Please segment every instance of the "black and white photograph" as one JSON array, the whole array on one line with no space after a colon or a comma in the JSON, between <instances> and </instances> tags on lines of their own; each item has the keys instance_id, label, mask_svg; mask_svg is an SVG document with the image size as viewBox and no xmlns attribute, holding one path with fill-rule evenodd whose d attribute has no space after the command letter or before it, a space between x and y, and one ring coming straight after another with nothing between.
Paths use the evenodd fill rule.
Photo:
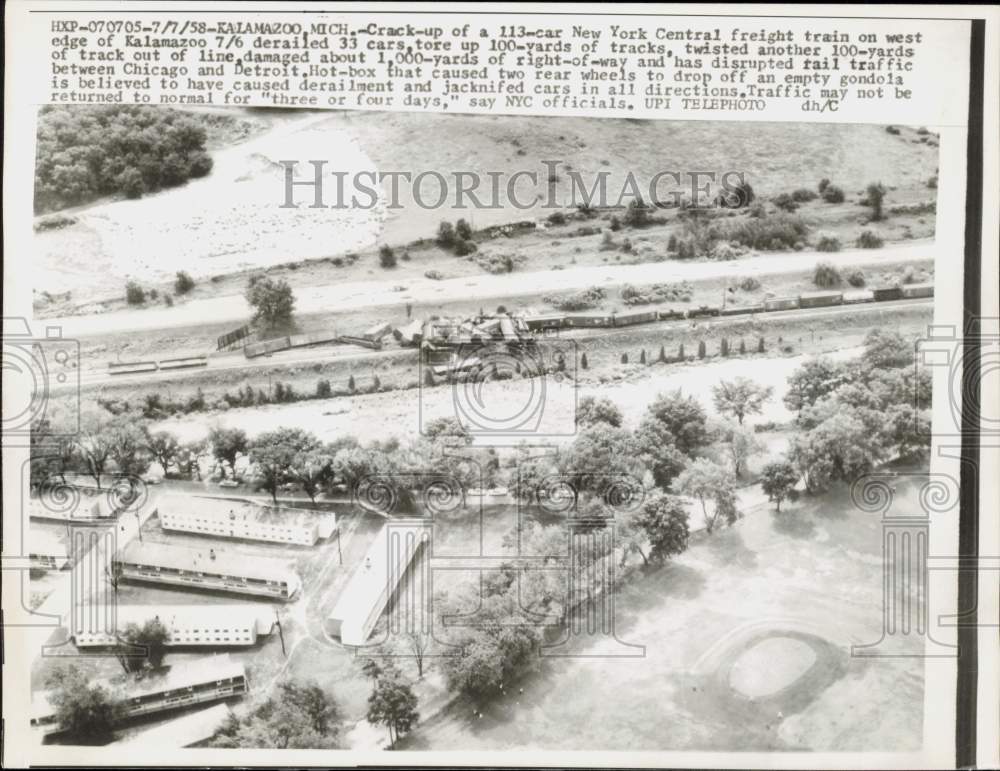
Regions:
<instances>
[{"instance_id":1,"label":"black and white photograph","mask_svg":"<svg viewBox=\"0 0 1000 771\"><path fill-rule=\"evenodd\" d=\"M985 767L991 692L975 685L996 664L994 597L962 594L966 533L995 534L996 509L967 514L968 473L967 409L995 429L995 339L984 342L973 392L960 359L962 276L969 287L968 226L984 202L965 157L979 141L979 183L993 178L971 118L944 123L833 118L808 105L821 93L892 89L905 46L855 55L834 34L763 33L782 19L751 18L711 51L731 75L674 77L661 86L610 86L609 96L559 83L558 44L518 27L444 58L429 21L373 12L330 54L314 25L291 56L266 35L299 34L266 14L192 15L189 27L150 14L89 29L58 20L65 3L48 16L53 95L61 77L126 78L122 101L41 95L19 116L33 153L18 149L23 236L6 261L31 266L5 285L25 315L4 312L4 369L34 385L4 388L5 670L15 664L25 693L17 740L57 763L186 762L217 765L369 763L859 767ZM619 18L607 36L622 55L665 55L664 70L683 72L682 50L710 54L656 23ZM492 50L501 64L550 71L534 101L568 114L510 114L511 75L487 85L464 58ZM400 81L340 84L359 99L336 98L332 71L385 59L390 33L431 38L396 59ZM845 58L805 77L766 75L738 56L796 56L818 40ZM629 99L735 112L730 119L629 116ZM141 80L188 80L186 98L140 99ZM798 117L739 119L772 99L799 100ZM237 62L234 89L200 95L197 81ZM986 543L969 579L989 587L998 567ZM102 73L112 45L122 45L131 64ZM441 107L406 77L444 86ZM979 670L963 673L970 640L978 640ZM997 271L983 243L982 277ZM461 95L483 112L447 107ZM153 36L171 34L187 57ZM947 747L931 733L947 723Z\"/></svg>"}]
</instances>

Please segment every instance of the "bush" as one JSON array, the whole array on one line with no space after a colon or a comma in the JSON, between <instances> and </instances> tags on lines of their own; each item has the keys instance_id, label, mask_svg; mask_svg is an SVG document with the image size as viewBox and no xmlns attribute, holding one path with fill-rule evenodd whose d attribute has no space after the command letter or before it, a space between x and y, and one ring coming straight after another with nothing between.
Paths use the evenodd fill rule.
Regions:
<instances>
[{"instance_id":1,"label":"bush","mask_svg":"<svg viewBox=\"0 0 1000 771\"><path fill-rule=\"evenodd\" d=\"M317 381L315 392L316 398L328 398L332 396L332 389L330 381L327 379L321 379Z\"/></svg>"},{"instance_id":2,"label":"bush","mask_svg":"<svg viewBox=\"0 0 1000 771\"><path fill-rule=\"evenodd\" d=\"M789 193L782 193L772 199L773 202L777 208L787 212L793 212L798 208L798 204Z\"/></svg>"},{"instance_id":3,"label":"bush","mask_svg":"<svg viewBox=\"0 0 1000 771\"><path fill-rule=\"evenodd\" d=\"M872 207L872 221L881 221L884 217L883 204L886 191L885 187L880 183L872 183L867 186L865 204Z\"/></svg>"},{"instance_id":4,"label":"bush","mask_svg":"<svg viewBox=\"0 0 1000 771\"><path fill-rule=\"evenodd\" d=\"M145 303L146 299L146 292L135 280L131 280L126 283L125 290L125 295L127 304L132 305L141 305Z\"/></svg>"},{"instance_id":5,"label":"bush","mask_svg":"<svg viewBox=\"0 0 1000 771\"><path fill-rule=\"evenodd\" d=\"M605 299L605 293L603 289L597 286L564 295L546 295L542 297L544 301L560 310L571 311L585 310L595 307Z\"/></svg>"},{"instance_id":6,"label":"bush","mask_svg":"<svg viewBox=\"0 0 1000 771\"><path fill-rule=\"evenodd\" d=\"M587 370L589 366L588 358L585 352L581 354L580 365L583 370Z\"/></svg>"},{"instance_id":7,"label":"bush","mask_svg":"<svg viewBox=\"0 0 1000 771\"><path fill-rule=\"evenodd\" d=\"M707 351L706 344L703 340L699 341L698 350L698 358L703 360L706 356Z\"/></svg>"},{"instance_id":8,"label":"bush","mask_svg":"<svg viewBox=\"0 0 1000 771\"><path fill-rule=\"evenodd\" d=\"M766 250L792 249L798 241L803 240L808 232L808 227L804 221L796 215L781 213L773 216L759 218L728 220L709 226L704 236L711 241L733 242L751 249Z\"/></svg>"},{"instance_id":9,"label":"bush","mask_svg":"<svg viewBox=\"0 0 1000 771\"><path fill-rule=\"evenodd\" d=\"M444 278L443 274L439 271L432 269L424 272L424 276L429 279L436 280L441 280Z\"/></svg>"},{"instance_id":10,"label":"bush","mask_svg":"<svg viewBox=\"0 0 1000 771\"><path fill-rule=\"evenodd\" d=\"M742 179L735 187L731 188L720 194L715 199L716 205L722 208L735 209L749 207L755 198L755 194L751 185Z\"/></svg>"},{"instance_id":11,"label":"bush","mask_svg":"<svg viewBox=\"0 0 1000 771\"><path fill-rule=\"evenodd\" d=\"M729 354L729 343L727 338L723 337L720 344L720 355L723 357L727 357Z\"/></svg>"},{"instance_id":12,"label":"bush","mask_svg":"<svg viewBox=\"0 0 1000 771\"><path fill-rule=\"evenodd\" d=\"M848 275L847 280L848 284L856 288L864 287L866 283L866 279L863 271L859 269L855 269Z\"/></svg>"},{"instance_id":13,"label":"bush","mask_svg":"<svg viewBox=\"0 0 1000 771\"><path fill-rule=\"evenodd\" d=\"M837 252L841 250L841 242L835 236L823 235L818 240L816 246L817 251L824 252Z\"/></svg>"},{"instance_id":14,"label":"bush","mask_svg":"<svg viewBox=\"0 0 1000 771\"><path fill-rule=\"evenodd\" d=\"M457 256L467 256L477 251L476 243L470 240L462 239L456 241L454 244L454 251Z\"/></svg>"},{"instance_id":15,"label":"bush","mask_svg":"<svg viewBox=\"0 0 1000 771\"><path fill-rule=\"evenodd\" d=\"M926 183L926 186L931 189L936 189L938 185L938 175L936 174L929 178Z\"/></svg>"},{"instance_id":16,"label":"bush","mask_svg":"<svg viewBox=\"0 0 1000 771\"><path fill-rule=\"evenodd\" d=\"M397 258L392 248L388 244L383 244L379 249L379 258L380 266L385 269L393 268L397 266Z\"/></svg>"},{"instance_id":17,"label":"bush","mask_svg":"<svg viewBox=\"0 0 1000 771\"><path fill-rule=\"evenodd\" d=\"M647 360L645 348L641 350L640 359L640 364L645 365L647 364Z\"/></svg>"},{"instance_id":18,"label":"bush","mask_svg":"<svg viewBox=\"0 0 1000 771\"><path fill-rule=\"evenodd\" d=\"M765 341L763 337L760 337L758 342L757 351L759 353L765 353Z\"/></svg>"},{"instance_id":19,"label":"bush","mask_svg":"<svg viewBox=\"0 0 1000 771\"><path fill-rule=\"evenodd\" d=\"M869 249L882 247L884 243L883 239L871 230L864 230L859 236L857 240L857 246L861 248Z\"/></svg>"},{"instance_id":20,"label":"bush","mask_svg":"<svg viewBox=\"0 0 1000 771\"><path fill-rule=\"evenodd\" d=\"M820 262L815 267L813 280L815 285L822 288L829 288L839 286L842 280L841 276L838 270L834 265L824 262Z\"/></svg>"},{"instance_id":21,"label":"bush","mask_svg":"<svg viewBox=\"0 0 1000 771\"><path fill-rule=\"evenodd\" d=\"M255 310L254 321L261 322L267 326L273 326L290 320L294 309L295 299L290 286L283 280L275 281L269 278L255 275L249 278L245 296L248 303Z\"/></svg>"},{"instance_id":22,"label":"bush","mask_svg":"<svg viewBox=\"0 0 1000 771\"><path fill-rule=\"evenodd\" d=\"M622 352L620 362L621 360L621 364L628 364L629 362L629 358L627 353L623 353Z\"/></svg>"},{"instance_id":23,"label":"bush","mask_svg":"<svg viewBox=\"0 0 1000 771\"><path fill-rule=\"evenodd\" d=\"M609 226L611 231L616 232L620 230L622 226L620 220L616 215L612 215L610 219Z\"/></svg>"},{"instance_id":24,"label":"bush","mask_svg":"<svg viewBox=\"0 0 1000 771\"><path fill-rule=\"evenodd\" d=\"M436 243L445 248L451 248L454 244L456 240L455 230L451 223L443 220L439 225L436 238Z\"/></svg>"},{"instance_id":25,"label":"bush","mask_svg":"<svg viewBox=\"0 0 1000 771\"><path fill-rule=\"evenodd\" d=\"M195 287L195 282L191 276L185 271L178 271L175 278L174 287L176 294L181 295L185 294L190 291Z\"/></svg>"},{"instance_id":26,"label":"bush","mask_svg":"<svg viewBox=\"0 0 1000 771\"><path fill-rule=\"evenodd\" d=\"M650 207L640 199L633 199L628 206L624 218L624 223L632 227L642 227L649 223L650 211Z\"/></svg>"},{"instance_id":27,"label":"bush","mask_svg":"<svg viewBox=\"0 0 1000 771\"><path fill-rule=\"evenodd\" d=\"M799 188L792 192L791 197L793 201L801 203L809 202L819 197L817 192L807 188Z\"/></svg>"},{"instance_id":28,"label":"bush","mask_svg":"<svg viewBox=\"0 0 1000 771\"><path fill-rule=\"evenodd\" d=\"M746 291L753 291L759 289L761 285L760 281L755 277L751 276L746 276L741 279L738 285L741 290Z\"/></svg>"},{"instance_id":29,"label":"bush","mask_svg":"<svg viewBox=\"0 0 1000 771\"><path fill-rule=\"evenodd\" d=\"M566 215L560 211L555 211L550 214L547 219L548 223L552 225L565 225L567 221Z\"/></svg>"},{"instance_id":30,"label":"bush","mask_svg":"<svg viewBox=\"0 0 1000 771\"><path fill-rule=\"evenodd\" d=\"M818 192L822 195L829 186L831 184L829 179L823 177L818 184Z\"/></svg>"},{"instance_id":31,"label":"bush","mask_svg":"<svg viewBox=\"0 0 1000 771\"><path fill-rule=\"evenodd\" d=\"M523 254L517 253L512 254L502 253L481 253L476 259L476 263L483 269L492 274L500 274L514 272L515 268L523 264L526 258Z\"/></svg>"},{"instance_id":32,"label":"bush","mask_svg":"<svg viewBox=\"0 0 1000 771\"><path fill-rule=\"evenodd\" d=\"M471 240L473 236L473 232L471 226L464 218L460 218L455 224L455 234L458 240Z\"/></svg>"},{"instance_id":33,"label":"bush","mask_svg":"<svg viewBox=\"0 0 1000 771\"><path fill-rule=\"evenodd\" d=\"M353 393L356 389L356 382L353 374L349 376L348 383L348 390Z\"/></svg>"},{"instance_id":34,"label":"bush","mask_svg":"<svg viewBox=\"0 0 1000 771\"><path fill-rule=\"evenodd\" d=\"M840 187L830 184L828 184L822 191L821 196L826 203L835 204L843 203L845 199L845 195L843 191Z\"/></svg>"}]
</instances>

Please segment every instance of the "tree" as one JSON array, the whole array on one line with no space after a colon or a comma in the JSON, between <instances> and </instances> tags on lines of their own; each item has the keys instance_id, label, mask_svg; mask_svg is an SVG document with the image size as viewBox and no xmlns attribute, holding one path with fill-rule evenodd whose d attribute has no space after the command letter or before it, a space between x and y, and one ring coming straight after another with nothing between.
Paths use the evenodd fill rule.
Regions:
<instances>
[{"instance_id":1,"label":"tree","mask_svg":"<svg viewBox=\"0 0 1000 771\"><path fill-rule=\"evenodd\" d=\"M307 473L305 464L317 462L320 445L319 441L310 433L298 428L283 428L262 433L249 443L248 452L257 482L261 487L271 494L273 503L277 505L277 491L279 486L288 479L295 479L297 473L303 476ZM305 465L301 468L293 472L293 464L297 461Z\"/></svg>"},{"instance_id":2,"label":"tree","mask_svg":"<svg viewBox=\"0 0 1000 771\"><path fill-rule=\"evenodd\" d=\"M863 344L864 349L860 360L863 367L868 370L890 369L913 366L915 354L915 346L902 335L896 331L874 328L868 332Z\"/></svg>"},{"instance_id":3,"label":"tree","mask_svg":"<svg viewBox=\"0 0 1000 771\"><path fill-rule=\"evenodd\" d=\"M614 427L604 423L597 423L579 431L571 445L563 450L558 460L558 466L561 473L571 479L577 493L590 493L602 497L613 487L619 486L624 479L642 480L647 472L634 437L627 429Z\"/></svg>"},{"instance_id":4,"label":"tree","mask_svg":"<svg viewBox=\"0 0 1000 771\"><path fill-rule=\"evenodd\" d=\"M738 425L729 424L726 431L726 449L733 463L733 472L736 477L740 477L748 460L764 450L763 444L758 440L755 432L751 428Z\"/></svg>"},{"instance_id":5,"label":"tree","mask_svg":"<svg viewBox=\"0 0 1000 771\"><path fill-rule=\"evenodd\" d=\"M170 466L177 462L183 453L180 443L174 435L167 431L159 431L148 435L146 442L146 447L162 468L165 474L169 473Z\"/></svg>"},{"instance_id":6,"label":"tree","mask_svg":"<svg viewBox=\"0 0 1000 771\"><path fill-rule=\"evenodd\" d=\"M103 408L94 408L82 413L80 420L80 430L75 441L81 457L87 469L88 474L93 477L99 490L101 489L101 477L104 472L111 457L111 442L110 429L111 418Z\"/></svg>"},{"instance_id":7,"label":"tree","mask_svg":"<svg viewBox=\"0 0 1000 771\"><path fill-rule=\"evenodd\" d=\"M213 746L230 748L335 749L339 747L339 709L333 698L316 684L294 680L285 680L279 683L275 694L264 701L243 718L232 716L212 741Z\"/></svg>"},{"instance_id":8,"label":"tree","mask_svg":"<svg viewBox=\"0 0 1000 771\"><path fill-rule=\"evenodd\" d=\"M123 712L122 701L101 684L92 684L82 669L76 664L54 670L46 679L45 686L49 690L48 699L54 709L57 724L77 743L87 745L105 745L113 739L113 725L121 719Z\"/></svg>"},{"instance_id":9,"label":"tree","mask_svg":"<svg viewBox=\"0 0 1000 771\"><path fill-rule=\"evenodd\" d=\"M333 456L326 451L317 439L314 444L305 445L294 452L291 458L288 469L290 476L301 485L303 490L314 504L316 497L322 486L333 475Z\"/></svg>"},{"instance_id":10,"label":"tree","mask_svg":"<svg viewBox=\"0 0 1000 771\"><path fill-rule=\"evenodd\" d=\"M295 298L291 288L287 282L283 279L276 281L268 277L252 276L249 280L245 296L248 303L254 311L253 319L268 328L290 321L294 310Z\"/></svg>"},{"instance_id":11,"label":"tree","mask_svg":"<svg viewBox=\"0 0 1000 771\"><path fill-rule=\"evenodd\" d=\"M448 443L471 444L473 437L467 426L455 417L442 417L428 421L424 426L423 432L424 436L431 440L443 440Z\"/></svg>"},{"instance_id":12,"label":"tree","mask_svg":"<svg viewBox=\"0 0 1000 771\"><path fill-rule=\"evenodd\" d=\"M760 483L763 492L767 495L769 501L776 503L776 511L780 512L781 502L787 498L797 483L800 475L789 461L783 460L766 464L762 470Z\"/></svg>"},{"instance_id":13,"label":"tree","mask_svg":"<svg viewBox=\"0 0 1000 771\"><path fill-rule=\"evenodd\" d=\"M542 637L537 627L528 621L518 596L515 572L507 570L485 575L479 591L465 597L464 602L457 602L452 598L446 598L442 606L447 614L468 613L470 608L477 608L475 626L461 627L453 642L457 646L458 654L444 658L442 664L448 688L452 692L461 693L477 701L492 697L502 691L505 683L509 683L538 665L537 649Z\"/></svg>"},{"instance_id":14,"label":"tree","mask_svg":"<svg viewBox=\"0 0 1000 771\"><path fill-rule=\"evenodd\" d=\"M800 413L804 408L815 404L817 400L833 392L845 381L843 370L838 364L826 357L819 357L805 361L788 379L789 390L784 398L784 403L788 409Z\"/></svg>"},{"instance_id":15,"label":"tree","mask_svg":"<svg viewBox=\"0 0 1000 771\"><path fill-rule=\"evenodd\" d=\"M462 217L455 222L455 233L458 238L462 240L470 240L473 236L473 232L471 227L467 221Z\"/></svg>"},{"instance_id":16,"label":"tree","mask_svg":"<svg viewBox=\"0 0 1000 771\"><path fill-rule=\"evenodd\" d=\"M635 198L630 201L624 216L624 223L633 227L641 227L649 223L650 209L641 199Z\"/></svg>"},{"instance_id":17,"label":"tree","mask_svg":"<svg viewBox=\"0 0 1000 771\"><path fill-rule=\"evenodd\" d=\"M728 524L732 524L737 516L734 505L735 497L735 478L728 469L705 458L697 458L689 463L674 482L674 487L678 492L698 499L701 505L707 532L712 533L720 518L725 518ZM714 502L713 512L709 514L708 501Z\"/></svg>"},{"instance_id":18,"label":"tree","mask_svg":"<svg viewBox=\"0 0 1000 771\"><path fill-rule=\"evenodd\" d=\"M394 744L402 735L410 731L420 718L417 708L417 698L410 685L396 668L383 669L377 678L368 700L367 720L371 723L385 725L389 731L390 745Z\"/></svg>"},{"instance_id":19,"label":"tree","mask_svg":"<svg viewBox=\"0 0 1000 771\"><path fill-rule=\"evenodd\" d=\"M670 393L659 394L649 407L648 415L662 425L674 439L674 443L678 451L688 455L708 442L705 410L695 398L683 395L680 390Z\"/></svg>"},{"instance_id":20,"label":"tree","mask_svg":"<svg viewBox=\"0 0 1000 771\"><path fill-rule=\"evenodd\" d=\"M189 478L201 481L200 461L208 454L208 447L209 443L207 438L201 438L182 444L178 453L176 463L181 473L185 473Z\"/></svg>"},{"instance_id":21,"label":"tree","mask_svg":"<svg viewBox=\"0 0 1000 771\"><path fill-rule=\"evenodd\" d=\"M576 415L576 425L584 427L602 423L616 428L621 426L623 419L621 411L611 400L605 397L598 398L593 396L586 396L579 400Z\"/></svg>"},{"instance_id":22,"label":"tree","mask_svg":"<svg viewBox=\"0 0 1000 771\"><path fill-rule=\"evenodd\" d=\"M673 480L685 465L686 456L678 450L674 443L674 438L667 426L648 414L641 421L635 433L635 441L642 461L652 474L655 485L664 490L668 489Z\"/></svg>"},{"instance_id":23,"label":"tree","mask_svg":"<svg viewBox=\"0 0 1000 771\"><path fill-rule=\"evenodd\" d=\"M722 380L712 390L714 403L718 412L732 414L737 420L741 426L746 415L762 413L763 406L771 397L773 393L773 387L759 385L748 378L740 376L731 381Z\"/></svg>"},{"instance_id":24,"label":"tree","mask_svg":"<svg viewBox=\"0 0 1000 771\"><path fill-rule=\"evenodd\" d=\"M181 295L188 293L195 287L195 280L185 271L178 271L175 278L174 287L176 294Z\"/></svg>"},{"instance_id":25,"label":"tree","mask_svg":"<svg viewBox=\"0 0 1000 771\"><path fill-rule=\"evenodd\" d=\"M121 473L139 477L147 471L151 461L151 457L147 450L148 436L138 417L128 413L122 413L111 420L106 428L109 454Z\"/></svg>"},{"instance_id":26,"label":"tree","mask_svg":"<svg viewBox=\"0 0 1000 771\"><path fill-rule=\"evenodd\" d=\"M409 649L413 654L418 670L418 678L422 678L423 674L424 660L431 641L430 636L419 631L415 630L407 633L406 637Z\"/></svg>"},{"instance_id":27,"label":"tree","mask_svg":"<svg viewBox=\"0 0 1000 771\"><path fill-rule=\"evenodd\" d=\"M128 624L124 630L121 638L123 642L130 646L145 648L146 654L144 659L136 656L122 656L121 659L126 671L134 671L142 668L147 664L154 669L160 667L166 654L166 645L169 640L170 634L166 626L160 621L158 616L140 625L133 623Z\"/></svg>"},{"instance_id":28,"label":"tree","mask_svg":"<svg viewBox=\"0 0 1000 771\"><path fill-rule=\"evenodd\" d=\"M885 457L884 435L872 429L861 410L837 404L832 399L816 404L813 410L825 409L825 417L815 423L814 427L793 437L788 457L805 479L806 489L811 493L822 491L833 481L852 481L869 471ZM873 411L872 416L878 419L879 413Z\"/></svg>"},{"instance_id":29,"label":"tree","mask_svg":"<svg viewBox=\"0 0 1000 771\"><path fill-rule=\"evenodd\" d=\"M688 513L683 501L672 495L658 495L657 497L647 500L638 508L626 512L622 519L620 534L626 542L626 550L638 553L642 557L644 565L648 565L649 561L662 562L672 555L681 553L686 550L689 536ZM648 544L649 552L648 556L642 550L643 542Z\"/></svg>"},{"instance_id":30,"label":"tree","mask_svg":"<svg viewBox=\"0 0 1000 771\"><path fill-rule=\"evenodd\" d=\"M208 439L212 449L212 454L219 462L224 477L225 473L221 463L227 463L231 470L233 478L236 479L236 470L235 463L240 456L247 453L249 445L248 437L242 429L232 428L226 428L217 426L210 429Z\"/></svg>"},{"instance_id":31,"label":"tree","mask_svg":"<svg viewBox=\"0 0 1000 771\"><path fill-rule=\"evenodd\" d=\"M872 209L871 221L881 221L884 217L883 204L886 191L885 187L880 183L872 183L867 186L866 192L867 194L866 202Z\"/></svg>"}]
</instances>

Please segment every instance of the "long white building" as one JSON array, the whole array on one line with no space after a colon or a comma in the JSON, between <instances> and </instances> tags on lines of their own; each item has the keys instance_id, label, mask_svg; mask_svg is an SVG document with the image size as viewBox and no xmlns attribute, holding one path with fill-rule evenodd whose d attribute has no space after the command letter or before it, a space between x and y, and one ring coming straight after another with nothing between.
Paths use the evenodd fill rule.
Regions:
<instances>
[{"instance_id":1,"label":"long white building","mask_svg":"<svg viewBox=\"0 0 1000 771\"><path fill-rule=\"evenodd\" d=\"M243 499L202 496L187 496L174 494L161 497L157 504L157 513L162 529L210 536L312 546L319 540L328 538L336 531L336 514L300 508L264 505Z\"/></svg>"},{"instance_id":2,"label":"long white building","mask_svg":"<svg viewBox=\"0 0 1000 771\"><path fill-rule=\"evenodd\" d=\"M297 593L301 585L297 574L281 560L257 557L249 558L206 547L194 548L145 542L132 541L115 556L113 565L124 580L163 584L193 589L254 595L287 600Z\"/></svg>"},{"instance_id":3,"label":"long white building","mask_svg":"<svg viewBox=\"0 0 1000 771\"><path fill-rule=\"evenodd\" d=\"M219 647L226 646L251 646L257 643L258 636L270 634L275 622L274 614L270 607L251 604L238 605L199 605L153 606L120 605L108 610L115 619L118 638L131 623L140 626L154 619L159 620L168 630L167 646ZM110 647L117 644L117 637L106 630L76 632L73 639L76 648Z\"/></svg>"},{"instance_id":4,"label":"long white building","mask_svg":"<svg viewBox=\"0 0 1000 771\"><path fill-rule=\"evenodd\" d=\"M400 582L430 539L431 526L427 520L417 519L391 520L379 531L361 564L357 567L341 593L335 606L325 623L326 632L346 645L357 646L364 645Z\"/></svg>"}]
</instances>

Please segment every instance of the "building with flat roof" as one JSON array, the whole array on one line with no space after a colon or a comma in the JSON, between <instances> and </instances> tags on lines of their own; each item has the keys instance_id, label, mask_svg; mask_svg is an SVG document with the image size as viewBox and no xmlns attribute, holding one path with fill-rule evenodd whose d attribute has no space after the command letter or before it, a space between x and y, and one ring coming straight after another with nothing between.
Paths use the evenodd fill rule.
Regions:
<instances>
[{"instance_id":1,"label":"building with flat roof","mask_svg":"<svg viewBox=\"0 0 1000 771\"><path fill-rule=\"evenodd\" d=\"M155 606L121 605L107 609L108 617L114 618L117 635L103 630L90 630L74 634L73 641L77 648L108 647L116 645L119 637L130 624L141 625L156 618L168 629L169 636L165 644L169 647L184 646L252 646L257 642L258 636L270 634L275 622L273 610L266 606L245 604L241 605L195 605ZM103 617L104 610L99 608L95 611Z\"/></svg>"},{"instance_id":2,"label":"building with flat roof","mask_svg":"<svg viewBox=\"0 0 1000 771\"><path fill-rule=\"evenodd\" d=\"M281 560L232 554L209 547L194 548L146 542L132 541L116 554L113 565L124 580L163 584L203 590L248 594L287 600L294 596L300 587L300 581L296 573Z\"/></svg>"},{"instance_id":3,"label":"building with flat roof","mask_svg":"<svg viewBox=\"0 0 1000 771\"><path fill-rule=\"evenodd\" d=\"M209 536L311 546L321 539L329 538L337 528L335 513L290 507L264 505L247 499L172 494L161 497L156 505L161 527L166 530L199 534Z\"/></svg>"},{"instance_id":4,"label":"building with flat roof","mask_svg":"<svg viewBox=\"0 0 1000 771\"><path fill-rule=\"evenodd\" d=\"M357 567L341 593L335 606L325 623L326 632L346 645L363 646L403 577L430 539L432 522L422 519L391 520L377 534L361 564Z\"/></svg>"},{"instance_id":5,"label":"building with flat roof","mask_svg":"<svg viewBox=\"0 0 1000 771\"><path fill-rule=\"evenodd\" d=\"M243 664L231 660L228 655L217 655L203 658L193 662L178 664L143 673L139 676L95 681L122 702L122 720L244 695L248 690L248 682ZM39 692L33 695L30 725L44 735L58 733L61 729L48 692Z\"/></svg>"},{"instance_id":6,"label":"building with flat roof","mask_svg":"<svg viewBox=\"0 0 1000 771\"><path fill-rule=\"evenodd\" d=\"M29 559L31 567L42 570L60 570L69 566L70 561L67 549L58 539L47 532L40 530L36 527L29 527L28 543Z\"/></svg>"}]
</instances>

